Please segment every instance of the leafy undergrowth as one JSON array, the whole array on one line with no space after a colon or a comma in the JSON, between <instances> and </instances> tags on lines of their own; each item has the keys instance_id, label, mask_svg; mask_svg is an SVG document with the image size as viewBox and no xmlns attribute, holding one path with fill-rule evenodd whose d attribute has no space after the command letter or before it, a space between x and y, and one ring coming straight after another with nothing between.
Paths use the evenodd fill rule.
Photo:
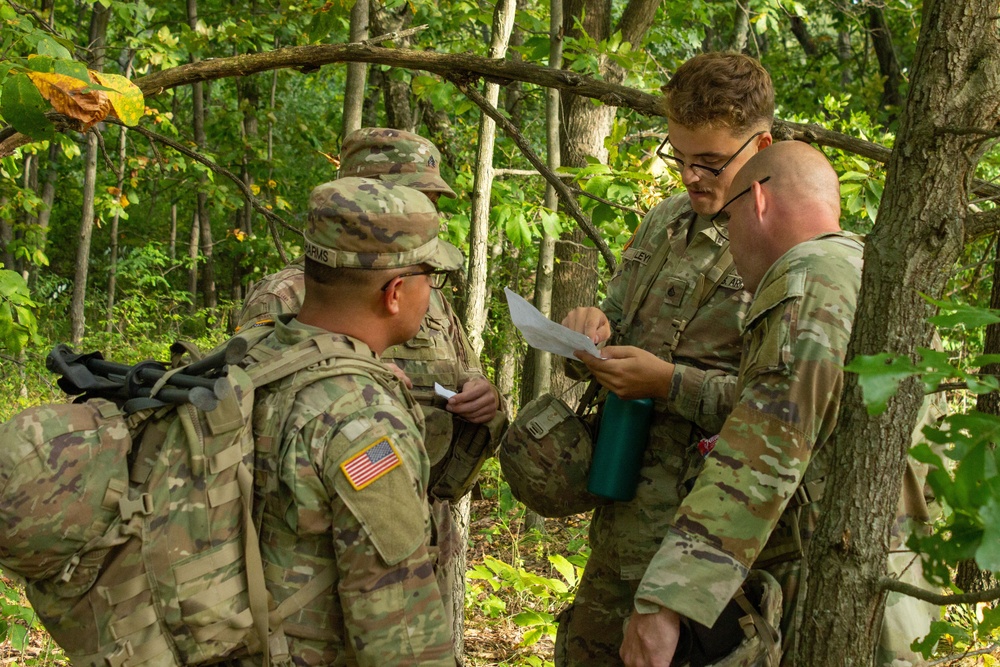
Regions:
<instances>
[{"instance_id":1,"label":"leafy undergrowth","mask_svg":"<svg viewBox=\"0 0 1000 667\"><path fill-rule=\"evenodd\" d=\"M497 495L472 502L466 595L465 658L467 667L483 667L497 665L528 665L536 667L552 665L556 614L572 600L589 551L586 538L589 515L579 515L561 519L544 519L544 532L536 528L526 528L525 510L511 500L505 484Z\"/></svg>"}]
</instances>

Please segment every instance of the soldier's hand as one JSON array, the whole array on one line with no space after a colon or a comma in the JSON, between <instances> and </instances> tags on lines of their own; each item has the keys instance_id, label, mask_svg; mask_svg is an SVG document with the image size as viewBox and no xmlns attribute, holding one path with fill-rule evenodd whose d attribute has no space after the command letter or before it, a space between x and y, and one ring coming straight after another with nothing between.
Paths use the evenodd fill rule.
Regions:
<instances>
[{"instance_id":1,"label":"soldier's hand","mask_svg":"<svg viewBox=\"0 0 1000 667\"><path fill-rule=\"evenodd\" d=\"M632 346L609 346L602 350L603 359L581 351L575 353L593 374L600 384L625 400L645 398L668 398L673 374L674 365L642 349Z\"/></svg>"},{"instance_id":2,"label":"soldier's hand","mask_svg":"<svg viewBox=\"0 0 1000 667\"><path fill-rule=\"evenodd\" d=\"M490 421L495 415L499 406L499 397L491 384L484 378L475 378L466 382L459 393L448 399L447 410L473 423L480 424Z\"/></svg>"},{"instance_id":3,"label":"soldier's hand","mask_svg":"<svg viewBox=\"0 0 1000 667\"><path fill-rule=\"evenodd\" d=\"M680 617L676 612L662 607L658 613L643 614L633 611L625 629L624 639L620 649L620 656L627 667L669 667L676 651L680 629Z\"/></svg>"},{"instance_id":4,"label":"soldier's hand","mask_svg":"<svg viewBox=\"0 0 1000 667\"><path fill-rule=\"evenodd\" d=\"M610 323L607 317L600 309L593 307L579 307L572 310L562 321L562 325L572 330L588 336L596 345L605 341L610 337L611 331Z\"/></svg>"},{"instance_id":5,"label":"soldier's hand","mask_svg":"<svg viewBox=\"0 0 1000 667\"><path fill-rule=\"evenodd\" d=\"M401 368L394 363L390 362L384 362L384 365L396 375L405 385L408 389L412 389L413 386L412 381Z\"/></svg>"}]
</instances>

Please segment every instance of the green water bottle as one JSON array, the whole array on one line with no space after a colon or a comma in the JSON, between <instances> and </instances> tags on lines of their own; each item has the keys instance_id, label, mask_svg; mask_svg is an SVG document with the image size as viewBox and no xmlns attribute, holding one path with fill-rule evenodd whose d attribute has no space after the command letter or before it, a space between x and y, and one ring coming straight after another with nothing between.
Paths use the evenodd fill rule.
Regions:
<instances>
[{"instance_id":1,"label":"green water bottle","mask_svg":"<svg viewBox=\"0 0 1000 667\"><path fill-rule=\"evenodd\" d=\"M653 399L623 400L613 393L608 393L604 406L589 476L588 489L591 493L617 501L630 501L635 495L644 451L647 445L649 424L653 406Z\"/></svg>"}]
</instances>

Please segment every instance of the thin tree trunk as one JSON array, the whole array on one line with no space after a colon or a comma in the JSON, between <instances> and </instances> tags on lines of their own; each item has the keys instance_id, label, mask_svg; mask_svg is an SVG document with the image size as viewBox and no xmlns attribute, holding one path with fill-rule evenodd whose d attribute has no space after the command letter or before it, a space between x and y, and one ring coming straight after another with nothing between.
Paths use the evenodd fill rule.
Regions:
<instances>
[{"instance_id":1,"label":"thin tree trunk","mask_svg":"<svg viewBox=\"0 0 1000 667\"><path fill-rule=\"evenodd\" d=\"M42 205L39 210L37 223L38 227L37 237L35 243L39 250L44 253L46 249L49 224L55 196L55 185L58 175L56 164L60 151L58 142L51 142L49 150L44 182L40 194ZM37 273L37 269L29 275L29 284L33 286Z\"/></svg>"},{"instance_id":2,"label":"thin tree trunk","mask_svg":"<svg viewBox=\"0 0 1000 667\"><path fill-rule=\"evenodd\" d=\"M879 63L880 74L884 77L883 90L880 102L881 108L891 107L898 110L903 102L901 90L902 80L901 69L893 42L891 33L885 19L883 8L879 6L873 5L868 8L869 26L873 46Z\"/></svg>"},{"instance_id":3,"label":"thin tree trunk","mask_svg":"<svg viewBox=\"0 0 1000 667\"><path fill-rule=\"evenodd\" d=\"M170 211L171 211L170 216L171 221L169 243L169 258L173 263L176 259L177 222L177 203L172 203Z\"/></svg>"},{"instance_id":4,"label":"thin tree trunk","mask_svg":"<svg viewBox=\"0 0 1000 667\"><path fill-rule=\"evenodd\" d=\"M807 56L812 57L817 56L817 49L815 43L810 34L804 20L799 15L791 15L790 20L791 31Z\"/></svg>"},{"instance_id":5,"label":"thin tree trunk","mask_svg":"<svg viewBox=\"0 0 1000 667\"><path fill-rule=\"evenodd\" d=\"M24 188L38 193L38 180L39 158L38 154L29 154L25 156L24 179ZM23 228L20 233L22 243L30 247L34 230L37 224L37 216L25 210ZM21 273L23 278L27 281L30 259L15 260L8 267Z\"/></svg>"},{"instance_id":6,"label":"thin tree trunk","mask_svg":"<svg viewBox=\"0 0 1000 667\"><path fill-rule=\"evenodd\" d=\"M78 240L75 271L70 313L71 325L71 339L74 345L79 345L83 339L85 328L85 304L89 266L89 258L94 220L94 204L96 185L96 170L98 146L97 128L93 128L87 135L83 189L82 215ZM108 21L110 16L110 8L95 2L91 16L89 45L91 49L89 63L90 68L99 71L103 69L105 42Z\"/></svg>"},{"instance_id":7,"label":"thin tree trunk","mask_svg":"<svg viewBox=\"0 0 1000 667\"><path fill-rule=\"evenodd\" d=\"M199 176L199 187L196 197L197 214L200 225L200 238L202 254L204 258L204 267L201 274L205 308L216 308L217 302L213 254L213 241L207 202L207 176L203 174ZM192 85L193 125L195 143L199 149L204 149L207 142L205 131L204 86L199 82ZM189 25L193 31L197 25L197 0L187 0L187 12ZM201 59L192 53L190 62L195 63Z\"/></svg>"},{"instance_id":8,"label":"thin tree trunk","mask_svg":"<svg viewBox=\"0 0 1000 667\"><path fill-rule=\"evenodd\" d=\"M747 48L749 29L750 31L749 12L747 5L742 2L736 2L733 17L734 24L732 36L730 43L730 50L736 52L741 53Z\"/></svg>"},{"instance_id":9,"label":"thin tree trunk","mask_svg":"<svg viewBox=\"0 0 1000 667\"><path fill-rule=\"evenodd\" d=\"M114 318L114 309L116 297L116 287L118 252L118 240L119 214L117 210L113 217L110 228L110 258L105 332L110 334L113 330ZM123 125L120 129L119 140L119 164L116 187L121 197L123 191L126 162L126 129Z\"/></svg>"},{"instance_id":10,"label":"thin tree trunk","mask_svg":"<svg viewBox=\"0 0 1000 667\"><path fill-rule=\"evenodd\" d=\"M368 66L364 63L349 63L347 67L344 101L342 136L346 137L349 133L361 128ZM350 30L350 42L361 42L369 37L369 0L356 0L351 13Z\"/></svg>"},{"instance_id":11,"label":"thin tree trunk","mask_svg":"<svg viewBox=\"0 0 1000 667\"><path fill-rule=\"evenodd\" d=\"M963 247L968 213L966 202L976 165L990 141L988 131L978 135L951 131L947 128L993 128L1000 109L1000 56L995 33L996 0L926 0L910 85L895 146L888 164L886 186L876 226L868 238L857 314L847 357L888 352L914 357L918 347L930 347L935 330L923 319L932 312L922 293L939 299ZM894 521L911 435L924 395L919 379L906 380L881 414L868 416L856 375L848 373L838 427L832 441L831 483L826 484L819 521L807 556L806 597L798 652L792 664L802 667L857 667L870 664L882 614L883 593L876 582L886 571L890 529Z\"/></svg>"},{"instance_id":12,"label":"thin tree trunk","mask_svg":"<svg viewBox=\"0 0 1000 667\"><path fill-rule=\"evenodd\" d=\"M191 300L189 306L189 313L194 313L197 308L198 296L198 285L199 279L198 262L201 226L197 210L193 214L188 253L190 262L189 277L189 282L188 286Z\"/></svg>"},{"instance_id":13,"label":"thin tree trunk","mask_svg":"<svg viewBox=\"0 0 1000 667\"><path fill-rule=\"evenodd\" d=\"M372 72L372 81L380 86L383 95L387 127L413 132L415 128L414 114L410 101L411 96L409 83L392 76L392 72L377 69ZM404 4L394 12L380 6L373 0L369 10L370 26L376 35L380 35L402 30L409 27L414 15L408 5ZM412 41L408 36L397 41L400 47L408 47Z\"/></svg>"}]
</instances>

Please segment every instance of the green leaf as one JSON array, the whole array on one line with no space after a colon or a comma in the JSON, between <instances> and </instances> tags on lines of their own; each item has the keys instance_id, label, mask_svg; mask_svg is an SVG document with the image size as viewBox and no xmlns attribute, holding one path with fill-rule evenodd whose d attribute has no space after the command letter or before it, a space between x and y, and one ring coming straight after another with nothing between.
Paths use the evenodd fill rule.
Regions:
<instances>
[{"instance_id":1,"label":"green leaf","mask_svg":"<svg viewBox=\"0 0 1000 667\"><path fill-rule=\"evenodd\" d=\"M53 38L44 35L38 42L37 47L37 51L39 55L68 60L72 60L72 53Z\"/></svg>"},{"instance_id":2,"label":"green leaf","mask_svg":"<svg viewBox=\"0 0 1000 667\"><path fill-rule=\"evenodd\" d=\"M976 552L975 559L981 569L995 573L1000 572L1000 501L992 497L987 504L979 510L979 515L985 525L981 543Z\"/></svg>"},{"instance_id":3,"label":"green leaf","mask_svg":"<svg viewBox=\"0 0 1000 667\"><path fill-rule=\"evenodd\" d=\"M516 626L523 627L529 627L551 623L553 619L551 614L544 614L534 611L528 610L515 615L512 620Z\"/></svg>"},{"instance_id":4,"label":"green leaf","mask_svg":"<svg viewBox=\"0 0 1000 667\"><path fill-rule=\"evenodd\" d=\"M877 415L885 410L889 399L897 393L900 382L920 372L905 356L887 353L872 356L860 355L856 357L846 366L845 370L857 373L860 385L862 389L867 410L870 415Z\"/></svg>"},{"instance_id":5,"label":"green leaf","mask_svg":"<svg viewBox=\"0 0 1000 667\"><path fill-rule=\"evenodd\" d=\"M51 108L31 81L25 74L19 73L9 78L4 85L0 98L0 108L5 119L18 131L36 140L51 139L55 136L55 126L43 115Z\"/></svg>"},{"instance_id":6,"label":"green leaf","mask_svg":"<svg viewBox=\"0 0 1000 667\"><path fill-rule=\"evenodd\" d=\"M598 203L593 210L591 217L593 223L597 228L601 228L608 223L612 222L617 219L617 210L608 205L603 203Z\"/></svg>"},{"instance_id":7,"label":"green leaf","mask_svg":"<svg viewBox=\"0 0 1000 667\"><path fill-rule=\"evenodd\" d=\"M943 636L954 634L954 626L950 623L943 621L932 621L930 632L923 640L915 641L911 644L911 649L921 654L925 659L929 659L933 654L936 647Z\"/></svg>"},{"instance_id":8,"label":"green leaf","mask_svg":"<svg viewBox=\"0 0 1000 667\"><path fill-rule=\"evenodd\" d=\"M551 564L567 582L571 587L577 583L576 568L565 557L560 554L553 554L548 557Z\"/></svg>"}]
</instances>

